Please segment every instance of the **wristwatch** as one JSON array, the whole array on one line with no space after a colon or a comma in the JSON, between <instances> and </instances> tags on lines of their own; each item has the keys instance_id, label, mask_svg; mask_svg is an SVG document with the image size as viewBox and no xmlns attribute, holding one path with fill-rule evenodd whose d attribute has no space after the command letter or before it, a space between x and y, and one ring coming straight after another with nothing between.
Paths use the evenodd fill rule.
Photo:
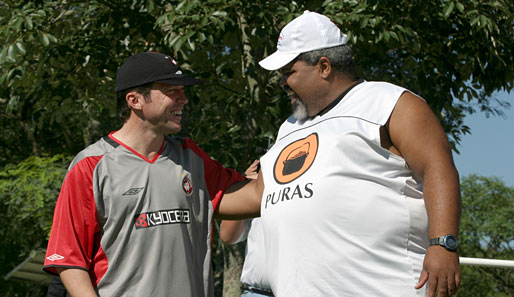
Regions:
<instances>
[{"instance_id":1,"label":"wristwatch","mask_svg":"<svg viewBox=\"0 0 514 297\"><path fill-rule=\"evenodd\" d=\"M456 251L458 245L458 241L456 237L454 235L449 234L436 238L430 239L429 244L429 246L435 245L439 245L444 247L448 250L454 252L452 251Z\"/></svg>"}]
</instances>

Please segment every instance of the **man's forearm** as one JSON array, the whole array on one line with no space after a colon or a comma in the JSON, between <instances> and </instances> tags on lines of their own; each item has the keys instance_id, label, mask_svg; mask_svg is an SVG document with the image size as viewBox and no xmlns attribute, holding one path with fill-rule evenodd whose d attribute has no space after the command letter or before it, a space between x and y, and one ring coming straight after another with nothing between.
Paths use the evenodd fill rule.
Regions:
<instances>
[{"instance_id":1,"label":"man's forearm","mask_svg":"<svg viewBox=\"0 0 514 297\"><path fill-rule=\"evenodd\" d=\"M215 217L227 220L238 220L260 216L260 208L261 198L264 186L262 179L262 174L259 174L257 179L233 184L230 188L226 190L222 199L215 213Z\"/></svg>"},{"instance_id":2,"label":"man's forearm","mask_svg":"<svg viewBox=\"0 0 514 297\"><path fill-rule=\"evenodd\" d=\"M429 222L429 226L428 235L430 239L449 234L458 236L459 230L459 224L461 212L461 205L459 179L457 171L454 166L446 165L442 168L431 168L426 171L424 182L424 196Z\"/></svg>"},{"instance_id":3,"label":"man's forearm","mask_svg":"<svg viewBox=\"0 0 514 297\"><path fill-rule=\"evenodd\" d=\"M245 226L245 220L224 220L221 222L220 229L220 239L226 243L231 244L236 242L240 237L244 230Z\"/></svg>"}]
</instances>

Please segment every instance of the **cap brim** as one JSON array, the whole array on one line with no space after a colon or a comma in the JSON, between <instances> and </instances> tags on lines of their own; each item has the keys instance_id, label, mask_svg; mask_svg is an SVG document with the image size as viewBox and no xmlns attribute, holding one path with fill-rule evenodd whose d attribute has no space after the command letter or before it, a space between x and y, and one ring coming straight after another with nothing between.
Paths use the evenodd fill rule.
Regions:
<instances>
[{"instance_id":1,"label":"cap brim","mask_svg":"<svg viewBox=\"0 0 514 297\"><path fill-rule=\"evenodd\" d=\"M204 80L199 79L191 77L181 76L183 77L179 77L163 80L154 81L156 82L171 85L182 85L180 86L192 85L201 84L205 82Z\"/></svg>"},{"instance_id":2,"label":"cap brim","mask_svg":"<svg viewBox=\"0 0 514 297\"><path fill-rule=\"evenodd\" d=\"M259 62L259 65L267 70L275 70L279 69L283 67L295 59L301 53L286 53L278 51L276 51L276 52L267 57Z\"/></svg>"}]
</instances>

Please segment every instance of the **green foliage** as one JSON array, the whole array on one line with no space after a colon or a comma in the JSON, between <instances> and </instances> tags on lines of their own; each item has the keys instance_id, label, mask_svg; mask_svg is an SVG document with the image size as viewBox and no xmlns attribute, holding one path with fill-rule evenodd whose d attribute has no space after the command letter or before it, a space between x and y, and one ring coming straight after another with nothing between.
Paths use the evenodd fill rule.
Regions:
<instances>
[{"instance_id":1,"label":"green foliage","mask_svg":"<svg viewBox=\"0 0 514 297\"><path fill-rule=\"evenodd\" d=\"M28 297L26 296L34 297L47 297L47 286L43 286L33 283L29 283L25 281L19 280L12 280L6 281L2 278L0 281L0 297Z\"/></svg>"},{"instance_id":2,"label":"green foliage","mask_svg":"<svg viewBox=\"0 0 514 297\"><path fill-rule=\"evenodd\" d=\"M156 19L150 16L141 4L120 3L96 1L7 1L0 4L0 87L0 121L5 130L0 133L1 151L0 163L19 161L31 155L52 154L63 152L75 153L104 134L106 130L118 128L118 124L114 114L114 80L117 69L122 60L132 53L147 50L162 37L152 30Z\"/></svg>"},{"instance_id":3,"label":"green foliage","mask_svg":"<svg viewBox=\"0 0 514 297\"><path fill-rule=\"evenodd\" d=\"M498 114L510 104L490 97L494 91L513 89L513 6L510 1L471 1L462 2L450 0L426 1L275 1L263 0L244 2L234 0L130 1L85 1L33 0L29 1L3 1L0 7L0 105L0 121L6 129L0 133L2 163L44 153L76 152L110 130L116 129L120 124L114 116L114 77L120 62L133 53L144 51L160 51L172 54L183 66L209 82L190 93L188 129L183 134L193 137L219 160L237 168L244 167L255 156L255 146L264 147L276 131L278 124L290 113L287 101L277 86L278 74L261 69L256 62L275 50L275 42L281 27L307 8L330 16L350 36L360 75L366 79L386 80L408 87L427 99L453 141L458 143L462 134L469 133L469 129L463 122L464 115L477 111Z\"/></svg>"},{"instance_id":4,"label":"green foliage","mask_svg":"<svg viewBox=\"0 0 514 297\"><path fill-rule=\"evenodd\" d=\"M71 159L62 155L56 155L52 157L31 157L16 165L7 165L0 170L0 215L6 223L0 230L0 250L3 250L0 254L0 275L5 275L13 269L27 257L32 250L46 246L46 241L49 235L53 215L53 211L68 164ZM0 277L0 285L5 291L0 290L0 296L15 296L9 289L26 286L32 290L38 290L38 286L16 282L7 282Z\"/></svg>"},{"instance_id":5,"label":"green foliage","mask_svg":"<svg viewBox=\"0 0 514 297\"><path fill-rule=\"evenodd\" d=\"M389 81L407 87L427 100L434 111L439 117L453 144L458 143L462 134L469 133L469 128L462 122L466 114L481 111L490 114L502 114L502 109L510 106L509 102L502 102L490 97L495 90L512 90L514 80L512 68L513 62L514 39L508 36L514 36L514 5L512 1L485 1L471 0L465 1L439 0L437 1L324 1L325 12L344 30L348 31L350 39L354 45L354 53L361 72L366 79Z\"/></svg>"},{"instance_id":6,"label":"green foliage","mask_svg":"<svg viewBox=\"0 0 514 297\"><path fill-rule=\"evenodd\" d=\"M470 175L461 181L463 211L462 212L459 256L466 257L510 260L514 259L514 225L512 221L514 214L514 188L509 187L497 178L480 177L475 175ZM514 273L513 269L474 266L463 267L462 276L463 274L462 287L458 296L512 296L514 292Z\"/></svg>"},{"instance_id":7,"label":"green foliage","mask_svg":"<svg viewBox=\"0 0 514 297\"><path fill-rule=\"evenodd\" d=\"M72 154L120 125L114 115L114 80L117 67L128 55L143 51L160 51L173 54L183 67L208 80L204 86L196 87L190 97L188 129L183 134L193 137L219 160L237 168L244 167L255 154L255 146L265 146L289 111L287 100L277 86L277 73L262 70L256 62L275 50L275 42L281 27L307 8L330 16L350 36L361 77L368 79L386 80L408 87L427 99L453 141L458 143L462 134L469 133L469 128L462 122L465 115L479 110L497 115L510 104L490 97L493 91L513 89L513 4L509 1L470 1L462 2L449 0L429 1L275 1L263 0L244 2L234 0L174 1L145 0L125 1L91 1L33 0L29 1L1 1L0 10L0 122L5 129L0 134L0 163L19 161L31 155L54 154L65 151Z\"/></svg>"}]
</instances>

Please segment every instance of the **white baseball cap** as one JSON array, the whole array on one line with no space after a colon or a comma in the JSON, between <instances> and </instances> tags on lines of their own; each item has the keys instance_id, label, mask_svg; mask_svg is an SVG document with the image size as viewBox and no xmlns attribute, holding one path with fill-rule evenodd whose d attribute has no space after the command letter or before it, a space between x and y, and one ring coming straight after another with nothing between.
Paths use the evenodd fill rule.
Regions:
<instances>
[{"instance_id":1,"label":"white baseball cap","mask_svg":"<svg viewBox=\"0 0 514 297\"><path fill-rule=\"evenodd\" d=\"M280 33L277 44L277 51L259 62L262 67L268 70L275 70L283 67L293 60L302 53L310 51L342 45L347 43L347 36L341 32L337 26L326 16L306 10L303 14L294 19L283 28Z\"/></svg>"}]
</instances>

